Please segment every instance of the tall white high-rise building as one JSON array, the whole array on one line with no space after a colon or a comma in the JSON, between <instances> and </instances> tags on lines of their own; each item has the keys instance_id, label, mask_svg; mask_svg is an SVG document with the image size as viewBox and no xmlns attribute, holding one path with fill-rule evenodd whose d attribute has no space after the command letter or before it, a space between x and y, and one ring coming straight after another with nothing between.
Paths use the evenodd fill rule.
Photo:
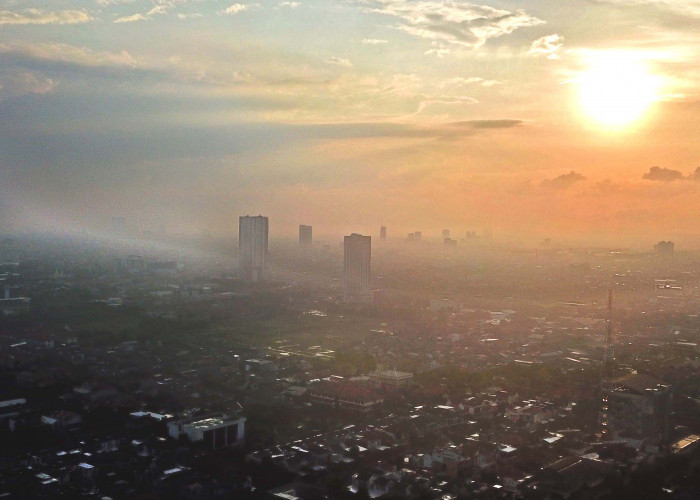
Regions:
<instances>
[{"instance_id":1,"label":"tall white high-rise building","mask_svg":"<svg viewBox=\"0 0 700 500\"><path fill-rule=\"evenodd\" d=\"M255 282L265 280L268 274L268 218L261 216L241 216L239 219L239 278L247 281L251 281Z\"/></svg>"},{"instance_id":2,"label":"tall white high-rise building","mask_svg":"<svg viewBox=\"0 0 700 500\"><path fill-rule=\"evenodd\" d=\"M347 302L373 302L373 295L370 289L371 273L370 275L371 255L371 237L353 233L353 234L344 237L344 300Z\"/></svg>"}]
</instances>

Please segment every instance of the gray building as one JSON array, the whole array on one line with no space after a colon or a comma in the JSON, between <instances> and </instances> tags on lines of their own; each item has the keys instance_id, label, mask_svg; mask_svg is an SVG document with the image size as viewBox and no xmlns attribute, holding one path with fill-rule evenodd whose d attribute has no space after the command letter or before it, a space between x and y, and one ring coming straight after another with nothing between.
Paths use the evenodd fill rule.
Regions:
<instances>
[{"instance_id":1,"label":"gray building","mask_svg":"<svg viewBox=\"0 0 700 500\"><path fill-rule=\"evenodd\" d=\"M373 295L370 289L371 273L370 275L371 259L371 237L353 233L353 234L344 237L344 300L347 302L361 302L365 303L372 302Z\"/></svg>"},{"instance_id":2,"label":"gray building","mask_svg":"<svg viewBox=\"0 0 700 500\"><path fill-rule=\"evenodd\" d=\"M300 247L305 248L310 248L313 242L312 231L312 226L306 225L299 225L299 243Z\"/></svg>"},{"instance_id":3,"label":"gray building","mask_svg":"<svg viewBox=\"0 0 700 500\"><path fill-rule=\"evenodd\" d=\"M209 449L217 449L232 446L237 446L243 444L245 435L245 424L246 418L238 415L218 414L214 415L173 421L168 423L168 431L171 438L178 439L182 436L186 436L192 442L203 442Z\"/></svg>"},{"instance_id":4,"label":"gray building","mask_svg":"<svg viewBox=\"0 0 700 500\"><path fill-rule=\"evenodd\" d=\"M654 245L654 252L659 255L668 256L672 256L674 253L674 243L671 241L661 241Z\"/></svg>"},{"instance_id":5,"label":"gray building","mask_svg":"<svg viewBox=\"0 0 700 500\"><path fill-rule=\"evenodd\" d=\"M241 216L239 219L239 278L248 281L256 282L265 280L268 275L268 218L261 216Z\"/></svg>"},{"instance_id":6,"label":"gray building","mask_svg":"<svg viewBox=\"0 0 700 500\"><path fill-rule=\"evenodd\" d=\"M610 422L614 435L619 438L631 438L642 439L647 438L658 443L663 443L668 440L671 427L672 405L671 387L659 383L657 379L648 375L634 373L616 380L608 395L610 414Z\"/></svg>"}]
</instances>

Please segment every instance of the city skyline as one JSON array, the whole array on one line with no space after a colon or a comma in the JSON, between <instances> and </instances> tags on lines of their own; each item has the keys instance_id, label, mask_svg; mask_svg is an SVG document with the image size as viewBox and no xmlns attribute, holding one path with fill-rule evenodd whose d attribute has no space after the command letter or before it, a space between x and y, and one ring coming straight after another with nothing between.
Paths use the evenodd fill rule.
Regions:
<instances>
[{"instance_id":1,"label":"city skyline","mask_svg":"<svg viewBox=\"0 0 700 500\"><path fill-rule=\"evenodd\" d=\"M493 1L474 3L386 0L270 2L160 1L147 2L67 0L48 7L23 1L0 3L0 131L0 227L5 231L105 232L114 214L135 222L141 232L165 227L174 234L235 235L235 222L228 214L263 211L278 222L279 233L293 235L300 219L338 235L387 223L397 235L421 226L427 234L442 226L461 231L492 227L498 236L646 246L663 238L700 248L700 236L694 225L700 212L698 124L700 8L696 1L619 0L554 2Z\"/></svg>"}]
</instances>

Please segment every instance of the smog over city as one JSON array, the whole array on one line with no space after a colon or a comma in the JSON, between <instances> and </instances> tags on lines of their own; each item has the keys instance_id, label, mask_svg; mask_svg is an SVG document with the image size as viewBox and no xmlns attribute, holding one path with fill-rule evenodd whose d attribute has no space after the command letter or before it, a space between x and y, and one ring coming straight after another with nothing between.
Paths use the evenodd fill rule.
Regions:
<instances>
[{"instance_id":1,"label":"smog over city","mask_svg":"<svg viewBox=\"0 0 700 500\"><path fill-rule=\"evenodd\" d=\"M0 499L303 499L539 499L700 499L700 0L621 0L292 0L0 0Z\"/></svg>"}]
</instances>

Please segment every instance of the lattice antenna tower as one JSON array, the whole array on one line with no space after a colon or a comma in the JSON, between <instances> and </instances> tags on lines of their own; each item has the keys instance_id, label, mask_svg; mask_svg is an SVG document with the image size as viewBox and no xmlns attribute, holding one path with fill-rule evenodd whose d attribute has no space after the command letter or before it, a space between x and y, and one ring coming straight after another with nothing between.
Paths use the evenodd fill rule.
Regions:
<instances>
[{"instance_id":1,"label":"lattice antenna tower","mask_svg":"<svg viewBox=\"0 0 700 500\"><path fill-rule=\"evenodd\" d=\"M608 308L606 320L606 326L603 362L602 381L601 385L602 389L602 397L600 419L600 435L603 440L611 439L613 435L612 422L610 418L610 395L613 389L613 374L614 352L612 323L613 303L613 292L611 287L608 291Z\"/></svg>"}]
</instances>

